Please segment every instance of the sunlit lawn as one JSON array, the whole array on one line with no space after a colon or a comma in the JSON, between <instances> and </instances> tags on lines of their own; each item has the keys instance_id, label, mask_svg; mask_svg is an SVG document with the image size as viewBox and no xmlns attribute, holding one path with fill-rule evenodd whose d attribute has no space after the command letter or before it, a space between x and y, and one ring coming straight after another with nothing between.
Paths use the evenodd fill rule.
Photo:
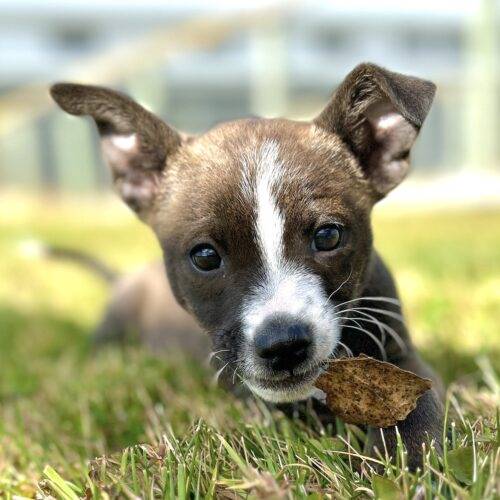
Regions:
<instances>
[{"instance_id":1,"label":"sunlit lawn","mask_svg":"<svg viewBox=\"0 0 500 500\"><path fill-rule=\"evenodd\" d=\"M450 453L443 462L431 453L424 471L415 477L398 466L386 470L387 481L371 475L368 461L361 475L350 462L349 453L356 453L361 432L349 427L335 440L315 424L310 428L269 413L258 404L237 402L211 386L209 372L176 359L155 357L137 347L124 350L91 351L88 336L106 301L107 287L95 277L69 263L21 257L17 244L22 240L35 237L49 242L85 249L121 269L128 269L158 255L153 236L115 203L101 202L32 203L15 197L10 204L2 203L0 240L0 491L5 495L53 495L67 499L90 494L158 498L251 495L270 498L329 494L335 497L371 496L389 491L411 498L417 491L426 496L493 497L499 462L497 422L500 357L500 212L492 210L480 212L396 213L386 210L377 213L375 227L377 246L395 272L416 345L451 386L451 418L457 422L448 448L467 451ZM146 446L121 452L124 448L140 443ZM109 457L88 464L89 460L102 455Z\"/></svg>"}]
</instances>

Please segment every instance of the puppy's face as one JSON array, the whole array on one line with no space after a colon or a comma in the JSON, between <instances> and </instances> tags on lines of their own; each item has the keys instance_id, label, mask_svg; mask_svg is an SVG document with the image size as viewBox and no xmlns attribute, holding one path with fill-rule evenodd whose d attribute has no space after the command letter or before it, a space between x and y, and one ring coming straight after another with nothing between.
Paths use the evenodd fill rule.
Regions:
<instances>
[{"instance_id":1,"label":"puppy's face","mask_svg":"<svg viewBox=\"0 0 500 500\"><path fill-rule=\"evenodd\" d=\"M370 211L373 203L397 184L408 171L408 153L431 103L435 87L428 82L396 74L371 65L361 65L350 74L321 115L313 122L255 119L226 123L198 137L184 137L124 96L101 88L61 84L53 87L53 97L66 110L74 114L90 114L95 120L101 133L104 153L111 167L119 194L153 227L163 249L170 283L179 302L197 318L213 338L215 357L230 376L236 374L253 391L265 399L278 402L298 400L309 396L321 366L339 349L340 326L337 304L355 297L361 291L371 253Z\"/></svg>"},{"instance_id":2,"label":"puppy's face","mask_svg":"<svg viewBox=\"0 0 500 500\"><path fill-rule=\"evenodd\" d=\"M166 176L152 223L164 249L170 281L178 298L213 336L216 355L230 376L236 372L251 389L265 398L282 401L307 396L320 366L337 349L340 333L335 310L336 301L351 298L368 262L371 244L369 221L371 197L366 181L360 176L355 158L341 140L313 124L276 120L246 120L226 124L190 141L180 150Z\"/></svg>"}]
</instances>

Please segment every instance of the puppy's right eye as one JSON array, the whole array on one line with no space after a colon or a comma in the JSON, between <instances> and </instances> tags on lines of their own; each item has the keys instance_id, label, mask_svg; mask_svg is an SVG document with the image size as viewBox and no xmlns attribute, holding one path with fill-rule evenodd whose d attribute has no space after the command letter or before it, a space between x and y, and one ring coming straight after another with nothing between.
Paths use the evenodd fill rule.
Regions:
<instances>
[{"instance_id":1,"label":"puppy's right eye","mask_svg":"<svg viewBox=\"0 0 500 500\"><path fill-rule=\"evenodd\" d=\"M190 254L190 258L193 263L195 267L202 271L211 271L219 268L221 264L222 260L218 253L211 245L207 244L200 244L193 248Z\"/></svg>"}]
</instances>

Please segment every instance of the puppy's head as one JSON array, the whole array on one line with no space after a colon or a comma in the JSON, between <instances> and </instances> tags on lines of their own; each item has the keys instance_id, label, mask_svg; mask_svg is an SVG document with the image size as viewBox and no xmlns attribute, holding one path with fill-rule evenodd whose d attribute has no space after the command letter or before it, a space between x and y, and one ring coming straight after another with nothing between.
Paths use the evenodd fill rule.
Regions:
<instances>
[{"instance_id":1,"label":"puppy's head","mask_svg":"<svg viewBox=\"0 0 500 500\"><path fill-rule=\"evenodd\" d=\"M356 67L339 87L322 113L312 122L254 119L225 123L197 137L184 136L122 94L103 88L62 83L52 87L52 96L65 111L77 115L89 115L95 120L101 137L104 156L110 166L118 193L133 210L154 229L163 249L171 285L179 303L192 313L213 338L215 356L230 374L236 372L253 391L268 400L283 402L306 398L312 391L312 384L322 364L337 351L341 325L335 308L340 302L354 298L361 291L372 251L370 213L372 206L407 175L410 149L431 105L435 89L432 83L385 70L370 63Z\"/></svg>"}]
</instances>

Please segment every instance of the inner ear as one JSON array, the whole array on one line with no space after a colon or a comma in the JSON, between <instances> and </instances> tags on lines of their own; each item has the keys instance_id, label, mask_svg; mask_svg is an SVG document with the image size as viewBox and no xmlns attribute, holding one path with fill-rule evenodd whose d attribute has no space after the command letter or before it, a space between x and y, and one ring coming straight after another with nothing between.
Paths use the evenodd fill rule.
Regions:
<instances>
[{"instance_id":1,"label":"inner ear","mask_svg":"<svg viewBox=\"0 0 500 500\"><path fill-rule=\"evenodd\" d=\"M384 194L388 192L401 182L406 176L410 167L409 157L411 148L415 141L418 133L415 127L400 114L389 101L374 104L367 109L365 115L370 128L373 144L369 147L365 165L365 171L379 194Z\"/></svg>"},{"instance_id":2,"label":"inner ear","mask_svg":"<svg viewBox=\"0 0 500 500\"><path fill-rule=\"evenodd\" d=\"M139 139L137 133L127 134L120 134L110 133L101 135L101 146L104 159L111 169L115 189L126 204L139 215L143 217L148 208L152 205L157 193L162 169L145 166L149 160L141 154Z\"/></svg>"},{"instance_id":3,"label":"inner ear","mask_svg":"<svg viewBox=\"0 0 500 500\"><path fill-rule=\"evenodd\" d=\"M430 82L414 77L392 72L370 63L364 63L356 67L345 79L336 90L327 106L314 121L316 125L340 137L355 155L365 176L370 183L376 198L382 197L399 183L409 171L409 153L428 112L431 106L436 87Z\"/></svg>"},{"instance_id":4,"label":"inner ear","mask_svg":"<svg viewBox=\"0 0 500 500\"><path fill-rule=\"evenodd\" d=\"M141 162L141 155L139 141L138 137L136 133L124 134L109 133L105 134L101 133L101 146L104 158L107 163L111 168L114 177L126 175L128 171L135 166L134 163L138 161Z\"/></svg>"}]
</instances>

